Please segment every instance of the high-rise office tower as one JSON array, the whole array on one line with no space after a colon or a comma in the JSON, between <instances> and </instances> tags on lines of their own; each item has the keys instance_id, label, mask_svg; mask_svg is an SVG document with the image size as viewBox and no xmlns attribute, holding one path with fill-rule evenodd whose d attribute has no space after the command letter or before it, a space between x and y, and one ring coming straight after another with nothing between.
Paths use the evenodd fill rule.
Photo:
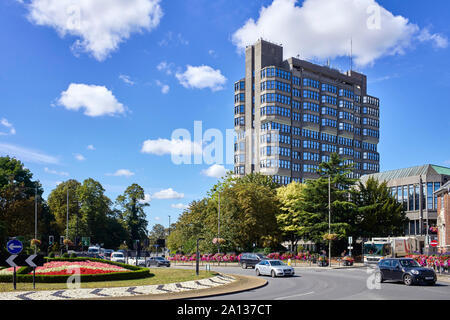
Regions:
<instances>
[{"instance_id":1,"label":"high-rise office tower","mask_svg":"<svg viewBox=\"0 0 450 320\"><path fill-rule=\"evenodd\" d=\"M313 179L318 177L316 170L321 162L328 161L331 153L338 153L346 162L354 165L353 177L358 179L361 175L379 172L379 154L376 149L379 139L379 99L368 95L366 75L354 71L340 72L327 66L322 66L295 58L283 59L283 47L260 39L256 44L246 47L245 68L245 78L235 83L235 128L237 135L235 143L235 174L240 175L258 172L272 176L279 184L288 184L293 180L302 182L306 179Z\"/></svg>"}]
</instances>

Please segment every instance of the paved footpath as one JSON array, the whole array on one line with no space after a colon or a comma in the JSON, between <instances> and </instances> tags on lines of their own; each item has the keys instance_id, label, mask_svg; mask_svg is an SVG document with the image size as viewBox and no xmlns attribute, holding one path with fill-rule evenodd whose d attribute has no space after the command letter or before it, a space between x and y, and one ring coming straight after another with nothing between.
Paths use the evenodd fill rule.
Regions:
<instances>
[{"instance_id":1,"label":"paved footpath","mask_svg":"<svg viewBox=\"0 0 450 320\"><path fill-rule=\"evenodd\" d=\"M92 288L72 289L48 291L30 291L12 292L0 293L0 300L61 300L84 299L132 297L147 296L153 296L181 293L196 290L202 290L220 287L235 282L236 278L228 275L220 274L221 275L206 279L160 285L155 285L128 287L108 288Z\"/></svg>"}]
</instances>

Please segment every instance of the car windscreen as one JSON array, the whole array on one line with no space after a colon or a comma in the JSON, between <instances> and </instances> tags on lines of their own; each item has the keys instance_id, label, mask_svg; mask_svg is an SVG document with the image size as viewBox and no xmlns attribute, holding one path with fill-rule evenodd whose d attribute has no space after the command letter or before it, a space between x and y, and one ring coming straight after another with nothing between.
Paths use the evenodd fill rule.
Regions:
<instances>
[{"instance_id":1,"label":"car windscreen","mask_svg":"<svg viewBox=\"0 0 450 320\"><path fill-rule=\"evenodd\" d=\"M264 255L260 254L256 254L257 257L261 259L264 259L265 258Z\"/></svg>"},{"instance_id":2,"label":"car windscreen","mask_svg":"<svg viewBox=\"0 0 450 320\"><path fill-rule=\"evenodd\" d=\"M284 266L285 264L283 262L279 261L270 261L271 266Z\"/></svg>"},{"instance_id":3,"label":"car windscreen","mask_svg":"<svg viewBox=\"0 0 450 320\"><path fill-rule=\"evenodd\" d=\"M111 257L121 258L125 256L121 253L115 253L111 255L113 256Z\"/></svg>"},{"instance_id":4,"label":"car windscreen","mask_svg":"<svg viewBox=\"0 0 450 320\"><path fill-rule=\"evenodd\" d=\"M165 259L161 257L157 257L154 259L164 261Z\"/></svg>"},{"instance_id":5,"label":"car windscreen","mask_svg":"<svg viewBox=\"0 0 450 320\"><path fill-rule=\"evenodd\" d=\"M400 260L400 265L401 263L402 267L420 267L420 266L415 260L409 259L403 259L405 260Z\"/></svg>"}]
</instances>

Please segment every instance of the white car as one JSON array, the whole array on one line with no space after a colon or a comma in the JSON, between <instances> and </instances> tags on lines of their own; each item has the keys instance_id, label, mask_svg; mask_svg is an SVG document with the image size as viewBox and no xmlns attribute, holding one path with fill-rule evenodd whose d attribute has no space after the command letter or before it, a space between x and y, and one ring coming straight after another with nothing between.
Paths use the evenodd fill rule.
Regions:
<instances>
[{"instance_id":1,"label":"white car","mask_svg":"<svg viewBox=\"0 0 450 320\"><path fill-rule=\"evenodd\" d=\"M125 257L123 253L121 252L113 252L111 255L111 261L116 262L125 263Z\"/></svg>"},{"instance_id":2,"label":"white car","mask_svg":"<svg viewBox=\"0 0 450 320\"><path fill-rule=\"evenodd\" d=\"M140 266L146 267L146 259L140 257L137 262L137 265ZM128 260L128 264L133 265L137 266L136 265L136 258L134 257L129 257Z\"/></svg>"},{"instance_id":3,"label":"white car","mask_svg":"<svg viewBox=\"0 0 450 320\"><path fill-rule=\"evenodd\" d=\"M280 276L293 276L295 273L294 268L291 267L287 265L283 262L279 260L263 260L255 266L255 271L257 276L264 275L269 275L273 277L274 278Z\"/></svg>"}]
</instances>

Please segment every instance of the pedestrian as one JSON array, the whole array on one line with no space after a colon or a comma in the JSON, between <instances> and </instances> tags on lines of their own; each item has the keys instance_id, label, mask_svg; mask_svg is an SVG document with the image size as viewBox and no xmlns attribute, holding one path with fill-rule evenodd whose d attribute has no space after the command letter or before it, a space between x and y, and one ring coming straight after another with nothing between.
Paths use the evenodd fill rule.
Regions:
<instances>
[{"instance_id":1,"label":"pedestrian","mask_svg":"<svg viewBox=\"0 0 450 320\"><path fill-rule=\"evenodd\" d=\"M346 250L344 250L341 254L341 256L342 258L346 256Z\"/></svg>"}]
</instances>

